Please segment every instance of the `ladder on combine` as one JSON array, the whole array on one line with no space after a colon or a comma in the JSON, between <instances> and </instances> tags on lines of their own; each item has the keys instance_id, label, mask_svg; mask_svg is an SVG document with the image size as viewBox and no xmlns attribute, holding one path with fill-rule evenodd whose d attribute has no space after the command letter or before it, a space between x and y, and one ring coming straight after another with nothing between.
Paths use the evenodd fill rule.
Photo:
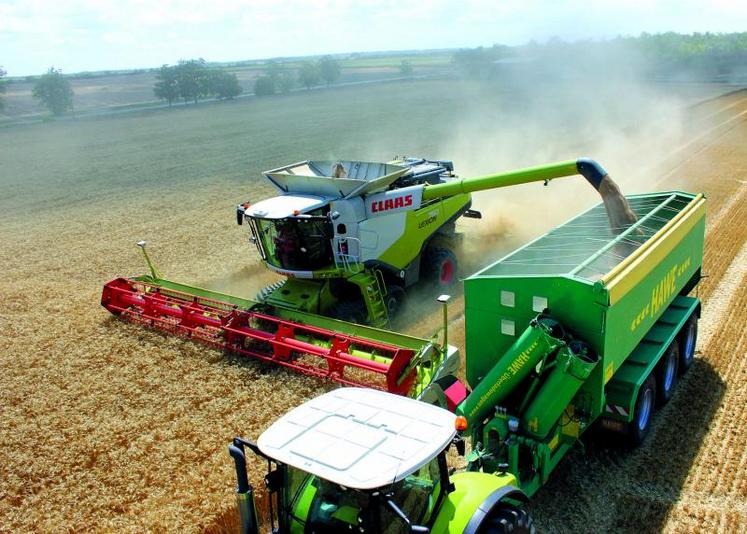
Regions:
<instances>
[{"instance_id":1,"label":"ladder on combine","mask_svg":"<svg viewBox=\"0 0 747 534\"><path fill-rule=\"evenodd\" d=\"M410 394L418 374L418 362L433 351L433 346L427 343L419 347L402 345L349 334L296 320L284 318L255 302L150 277L117 278L104 286L101 303L110 312L124 319L167 332L191 338L232 353L248 356L288 367L305 374L336 381L342 384L375 388L403 395ZM360 272L361 289L365 288L366 302L376 306L378 317L386 319L386 312L379 283L375 275ZM363 326L348 325L363 330ZM335 326L346 324L335 321Z\"/></svg>"},{"instance_id":2,"label":"ladder on combine","mask_svg":"<svg viewBox=\"0 0 747 534\"><path fill-rule=\"evenodd\" d=\"M377 327L383 327L387 325L389 321L387 306L384 299L385 291L385 284L381 271L377 270L374 271L364 270L350 278L350 282L354 283L359 287L365 303L371 325Z\"/></svg>"}]
</instances>

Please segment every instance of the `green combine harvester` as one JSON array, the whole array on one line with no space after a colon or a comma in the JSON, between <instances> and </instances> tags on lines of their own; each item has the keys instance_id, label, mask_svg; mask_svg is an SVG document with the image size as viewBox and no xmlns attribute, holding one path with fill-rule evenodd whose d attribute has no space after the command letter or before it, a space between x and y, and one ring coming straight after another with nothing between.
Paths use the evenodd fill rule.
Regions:
<instances>
[{"instance_id":1,"label":"green combine harvester","mask_svg":"<svg viewBox=\"0 0 747 534\"><path fill-rule=\"evenodd\" d=\"M623 232L636 218L604 169L592 160L580 159L474 178L456 178L451 162L408 158L386 163L305 161L265 173L283 194L237 210L238 222L251 226L252 238L268 267L288 277L286 281L264 291L255 301L167 280L153 266L143 242L139 242L151 274L113 280L105 284L100 302L110 313L146 326L195 339L230 352L285 366L298 372L351 385L372 387L420 399L439 397L442 384L453 379L460 364L457 349L381 329L400 305L406 289L423 277L447 287L456 279L456 261L448 243L455 238L453 221L460 216L480 217L469 209L471 192L582 174L602 196L613 232Z\"/></svg>"},{"instance_id":2,"label":"green combine harvester","mask_svg":"<svg viewBox=\"0 0 747 534\"><path fill-rule=\"evenodd\" d=\"M676 191L621 197L605 175L599 185L604 201L465 280L466 385L451 375L436 377L420 402L384 392L353 388L331 392L290 411L266 430L257 443L237 437L229 449L236 464L242 533L258 533L260 515L275 533L391 532L452 533L535 532L526 503L545 483L566 454L595 426L615 432L634 446L644 441L656 407L670 400L678 378L693 362L701 301L688 295L700 280L705 226L705 197ZM246 469L247 450L267 461L265 509L258 513ZM464 438L472 442L466 469L452 474L445 455L452 446L464 455ZM546 167L532 176L556 177L572 168ZM438 191L461 194L462 185L449 184ZM517 183L528 179L525 171L515 176Z\"/></svg>"}]
</instances>

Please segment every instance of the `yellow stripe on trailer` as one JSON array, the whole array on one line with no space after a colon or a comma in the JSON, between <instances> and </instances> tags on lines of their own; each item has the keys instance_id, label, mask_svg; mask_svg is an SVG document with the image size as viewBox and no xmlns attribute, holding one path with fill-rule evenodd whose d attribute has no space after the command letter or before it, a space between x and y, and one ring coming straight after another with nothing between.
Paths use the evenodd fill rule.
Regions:
<instances>
[{"instance_id":1,"label":"yellow stripe on trailer","mask_svg":"<svg viewBox=\"0 0 747 534\"><path fill-rule=\"evenodd\" d=\"M632 254L605 275L600 278L600 282L607 288L609 296L609 305L616 303L642 280L675 248L697 223L705 217L705 206L706 200L703 194L698 194L684 209L673 218Z\"/></svg>"}]
</instances>

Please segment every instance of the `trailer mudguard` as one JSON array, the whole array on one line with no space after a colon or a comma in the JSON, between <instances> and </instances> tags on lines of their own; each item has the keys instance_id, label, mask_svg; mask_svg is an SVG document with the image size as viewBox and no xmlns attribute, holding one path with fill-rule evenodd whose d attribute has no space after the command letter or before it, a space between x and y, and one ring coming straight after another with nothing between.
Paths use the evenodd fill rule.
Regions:
<instances>
[{"instance_id":1,"label":"trailer mudguard","mask_svg":"<svg viewBox=\"0 0 747 534\"><path fill-rule=\"evenodd\" d=\"M617 420L625 423L632 421L634 408L639 389L643 383L658 363L668 347L675 341L677 335L693 313L698 313L701 305L699 299L685 296L678 295L640 342L607 384L605 390L605 408L602 416L607 419Z\"/></svg>"}]
</instances>

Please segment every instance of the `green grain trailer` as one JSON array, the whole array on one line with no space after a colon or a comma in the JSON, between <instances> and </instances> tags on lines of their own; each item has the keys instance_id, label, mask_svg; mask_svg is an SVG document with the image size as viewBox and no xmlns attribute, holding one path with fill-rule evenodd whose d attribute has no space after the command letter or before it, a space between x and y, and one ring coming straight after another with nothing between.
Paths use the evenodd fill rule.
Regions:
<instances>
[{"instance_id":1,"label":"green grain trailer","mask_svg":"<svg viewBox=\"0 0 747 534\"><path fill-rule=\"evenodd\" d=\"M466 418L474 446L469 468L493 471L505 468L516 476L522 489L531 496L547 479L550 473L581 435L597 420L606 428L625 434L632 443L639 443L648 431L652 409L670 398L679 371L684 371L692 361L700 300L686 296L700 280L705 222L705 200L702 195L670 192L627 196L638 221L617 235L607 230L604 208L599 204L465 280L466 350L466 377L473 390L456 411Z\"/></svg>"}]
</instances>

